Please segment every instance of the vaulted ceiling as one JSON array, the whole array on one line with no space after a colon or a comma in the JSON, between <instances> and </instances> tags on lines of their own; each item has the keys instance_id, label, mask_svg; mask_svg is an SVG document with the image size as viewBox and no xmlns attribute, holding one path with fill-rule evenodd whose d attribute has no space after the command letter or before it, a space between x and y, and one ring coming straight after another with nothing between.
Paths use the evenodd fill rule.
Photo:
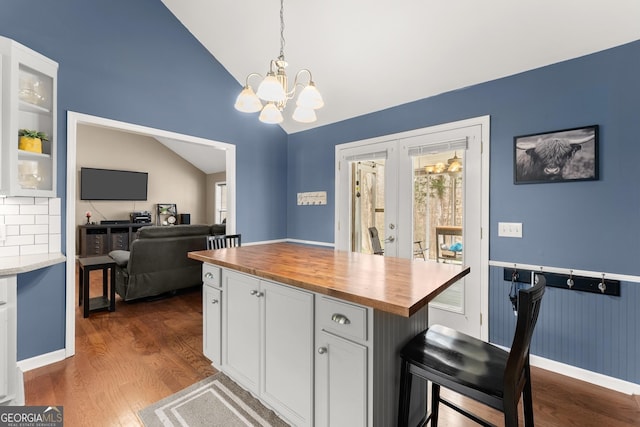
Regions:
<instances>
[{"instance_id":1,"label":"vaulted ceiling","mask_svg":"<svg viewBox=\"0 0 640 427\"><path fill-rule=\"evenodd\" d=\"M640 39L640 0L447 0L321 0L285 0L285 54L291 79L299 69L308 68L325 100L325 107L318 111L318 121L312 124L301 124L291 120L292 106L287 107L282 127L288 134L328 124L472 85L588 54ZM265 74L271 60L278 56L280 49L279 0L161 0L183 24L239 82L238 91L250 72Z\"/></svg>"}]
</instances>

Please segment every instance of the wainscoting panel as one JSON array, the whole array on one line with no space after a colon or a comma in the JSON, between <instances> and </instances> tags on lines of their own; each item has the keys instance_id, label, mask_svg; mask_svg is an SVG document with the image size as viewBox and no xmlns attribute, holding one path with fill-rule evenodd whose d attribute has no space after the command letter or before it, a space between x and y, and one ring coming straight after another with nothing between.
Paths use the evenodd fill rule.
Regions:
<instances>
[{"instance_id":1,"label":"wainscoting panel","mask_svg":"<svg viewBox=\"0 0 640 427\"><path fill-rule=\"evenodd\" d=\"M545 294L532 343L531 354L634 383L640 384L640 284L621 281L620 286L620 297L580 292L548 287ZM491 266L490 271L489 298L490 311L489 320L489 336L490 342L507 347L511 345L516 320L509 297L512 282L503 280L503 267Z\"/></svg>"}]
</instances>

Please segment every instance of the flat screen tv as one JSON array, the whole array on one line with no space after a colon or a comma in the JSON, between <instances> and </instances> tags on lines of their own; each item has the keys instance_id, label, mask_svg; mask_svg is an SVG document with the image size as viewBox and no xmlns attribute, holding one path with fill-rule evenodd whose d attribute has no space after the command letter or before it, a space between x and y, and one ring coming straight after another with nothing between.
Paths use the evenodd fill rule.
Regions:
<instances>
[{"instance_id":1,"label":"flat screen tv","mask_svg":"<svg viewBox=\"0 0 640 427\"><path fill-rule=\"evenodd\" d=\"M82 167L80 174L80 200L112 200L143 201L147 200L148 173L142 172L88 168Z\"/></svg>"}]
</instances>

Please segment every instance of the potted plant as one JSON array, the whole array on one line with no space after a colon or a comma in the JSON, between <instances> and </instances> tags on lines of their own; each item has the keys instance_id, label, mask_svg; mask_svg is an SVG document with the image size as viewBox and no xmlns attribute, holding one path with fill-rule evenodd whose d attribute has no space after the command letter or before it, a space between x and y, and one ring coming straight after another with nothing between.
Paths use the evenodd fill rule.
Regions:
<instances>
[{"instance_id":1,"label":"potted plant","mask_svg":"<svg viewBox=\"0 0 640 427\"><path fill-rule=\"evenodd\" d=\"M19 129L19 149L32 152L38 153L42 153L42 141L48 141L48 137L45 133L34 130L24 129Z\"/></svg>"}]
</instances>

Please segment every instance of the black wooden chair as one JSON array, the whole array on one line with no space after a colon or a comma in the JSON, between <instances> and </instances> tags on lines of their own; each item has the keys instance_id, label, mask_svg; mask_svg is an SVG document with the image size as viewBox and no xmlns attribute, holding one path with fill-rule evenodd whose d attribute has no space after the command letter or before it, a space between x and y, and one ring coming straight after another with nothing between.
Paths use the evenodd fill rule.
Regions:
<instances>
[{"instance_id":1,"label":"black wooden chair","mask_svg":"<svg viewBox=\"0 0 640 427\"><path fill-rule=\"evenodd\" d=\"M232 235L213 235L207 237L207 250L218 249L236 247L241 247L241 234L234 234Z\"/></svg>"},{"instance_id":2,"label":"black wooden chair","mask_svg":"<svg viewBox=\"0 0 640 427\"><path fill-rule=\"evenodd\" d=\"M416 336L400 351L402 361L398 421L398 426L408 426L411 386L413 375L432 382L431 414L421 419L420 427L430 421L430 427L437 427L439 403L442 403L483 426L493 426L490 423L442 398L440 394L440 388L444 387L487 405L504 413L505 427L518 426L518 403L522 394L523 400L525 426L534 427L529 358L530 342L538 316L542 297L545 291L546 282L544 276L536 275L537 283L532 287L519 291L516 328L510 352L441 325L434 325Z\"/></svg>"}]
</instances>

